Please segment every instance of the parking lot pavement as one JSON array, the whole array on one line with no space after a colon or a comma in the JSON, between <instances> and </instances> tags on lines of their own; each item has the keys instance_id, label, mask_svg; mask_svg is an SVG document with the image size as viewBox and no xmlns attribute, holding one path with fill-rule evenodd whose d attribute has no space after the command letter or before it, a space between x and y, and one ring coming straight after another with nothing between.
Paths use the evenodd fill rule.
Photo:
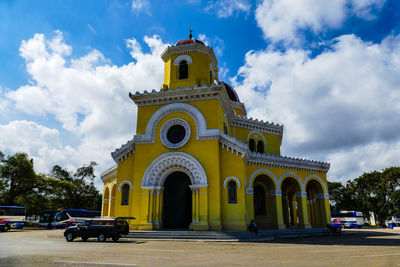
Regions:
<instances>
[{"instance_id":1,"label":"parking lot pavement","mask_svg":"<svg viewBox=\"0 0 400 267\"><path fill-rule=\"evenodd\" d=\"M189 242L173 241L135 240L135 238L123 239L116 243L109 240L105 242L99 242L95 239L90 239L85 243L78 238L75 242L66 242L62 230L31 230L25 229L0 233L0 266L336 266L346 264L351 264L357 266L400 266L400 230L386 229L344 230L342 236L323 236L288 238L281 238L266 242L260 243L222 242L205 242L193 241Z\"/></svg>"}]
</instances>

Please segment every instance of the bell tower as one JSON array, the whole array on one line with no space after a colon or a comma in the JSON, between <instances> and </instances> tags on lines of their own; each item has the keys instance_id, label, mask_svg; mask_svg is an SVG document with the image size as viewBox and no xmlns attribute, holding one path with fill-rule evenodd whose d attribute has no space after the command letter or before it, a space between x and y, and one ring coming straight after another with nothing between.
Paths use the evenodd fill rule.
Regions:
<instances>
[{"instance_id":1,"label":"bell tower","mask_svg":"<svg viewBox=\"0 0 400 267\"><path fill-rule=\"evenodd\" d=\"M202 42L193 38L190 31L189 39L181 40L174 45L169 47L162 53L161 57L165 63L164 78L164 83L162 87L164 90L171 89L183 88L187 87L191 88L195 87L210 86L214 81L218 82L218 63L213 50L211 47L207 46Z\"/></svg>"}]
</instances>

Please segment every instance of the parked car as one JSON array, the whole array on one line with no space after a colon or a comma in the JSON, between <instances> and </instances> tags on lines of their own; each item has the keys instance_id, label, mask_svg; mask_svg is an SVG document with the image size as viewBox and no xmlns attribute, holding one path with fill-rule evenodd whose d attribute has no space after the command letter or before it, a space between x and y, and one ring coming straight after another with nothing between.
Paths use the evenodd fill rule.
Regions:
<instances>
[{"instance_id":1,"label":"parked car","mask_svg":"<svg viewBox=\"0 0 400 267\"><path fill-rule=\"evenodd\" d=\"M339 219L332 219L331 223L332 225L332 227L339 228L341 228L342 227L341 222Z\"/></svg>"},{"instance_id":2,"label":"parked car","mask_svg":"<svg viewBox=\"0 0 400 267\"><path fill-rule=\"evenodd\" d=\"M93 237L98 239L98 241L103 242L108 238L112 238L113 241L117 242L122 235L127 235L129 232L129 225L125 218L111 218L109 219L94 219L86 220L76 225L66 228L64 235L68 242L72 242L75 238L80 237L83 241L87 241L88 238Z\"/></svg>"}]
</instances>

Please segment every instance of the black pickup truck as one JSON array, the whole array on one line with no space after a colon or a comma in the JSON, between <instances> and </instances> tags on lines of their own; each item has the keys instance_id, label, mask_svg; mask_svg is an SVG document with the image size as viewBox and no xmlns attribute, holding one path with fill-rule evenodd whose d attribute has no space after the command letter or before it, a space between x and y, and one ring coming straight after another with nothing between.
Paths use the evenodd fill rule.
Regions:
<instances>
[{"instance_id":1,"label":"black pickup truck","mask_svg":"<svg viewBox=\"0 0 400 267\"><path fill-rule=\"evenodd\" d=\"M94 219L86 220L76 225L66 228L64 235L68 242L72 242L75 238L80 237L83 241L87 241L88 238L93 237L97 238L101 242L105 241L108 238L112 238L113 241L117 242L122 235L127 235L129 232L129 225L125 218L111 218L109 219Z\"/></svg>"}]
</instances>

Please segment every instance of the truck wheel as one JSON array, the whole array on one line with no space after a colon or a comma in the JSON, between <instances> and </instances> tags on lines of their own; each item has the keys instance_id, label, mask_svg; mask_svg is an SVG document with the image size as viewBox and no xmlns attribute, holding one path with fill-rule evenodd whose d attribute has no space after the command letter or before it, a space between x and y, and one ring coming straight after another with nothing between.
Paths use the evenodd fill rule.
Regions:
<instances>
[{"instance_id":1,"label":"truck wheel","mask_svg":"<svg viewBox=\"0 0 400 267\"><path fill-rule=\"evenodd\" d=\"M72 233L68 233L66 237L66 239L68 242L72 242L74 239L74 237Z\"/></svg>"},{"instance_id":2,"label":"truck wheel","mask_svg":"<svg viewBox=\"0 0 400 267\"><path fill-rule=\"evenodd\" d=\"M116 235L112 237L112 239L115 243L116 242L118 241L120 237L117 235Z\"/></svg>"},{"instance_id":3,"label":"truck wheel","mask_svg":"<svg viewBox=\"0 0 400 267\"><path fill-rule=\"evenodd\" d=\"M10 230L10 225L5 225L3 230L5 231L3 232L8 232L6 231Z\"/></svg>"},{"instance_id":4,"label":"truck wheel","mask_svg":"<svg viewBox=\"0 0 400 267\"><path fill-rule=\"evenodd\" d=\"M102 233L98 236L98 241L100 242L104 242L106 239L105 235Z\"/></svg>"}]
</instances>

